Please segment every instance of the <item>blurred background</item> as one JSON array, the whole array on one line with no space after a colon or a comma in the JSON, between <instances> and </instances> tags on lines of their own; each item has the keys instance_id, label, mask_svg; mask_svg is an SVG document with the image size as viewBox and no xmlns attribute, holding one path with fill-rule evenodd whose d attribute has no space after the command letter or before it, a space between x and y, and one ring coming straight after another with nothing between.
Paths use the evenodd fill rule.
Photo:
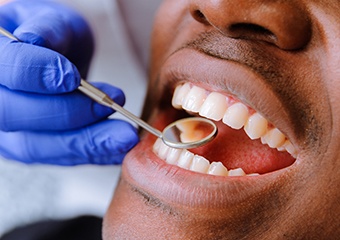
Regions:
<instances>
[{"instance_id":1,"label":"blurred background","mask_svg":"<svg viewBox=\"0 0 340 240\"><path fill-rule=\"evenodd\" d=\"M120 166L90 166L64 167L45 165L26 165L0 157L0 237L6 232L16 227L42 220L49 220L68 219L82 215L103 216L109 203L118 179L120 170ZM140 116L145 94L147 79L147 63L149 51L149 39L154 13L159 4L160 0L124 0L124 6L123 11L127 14L124 18L116 0L60 0L78 10L88 21L95 35L96 45L95 53L87 80L107 82L123 89L126 95L126 103L125 108ZM119 115L115 114L111 117L123 118Z\"/></svg>"}]
</instances>

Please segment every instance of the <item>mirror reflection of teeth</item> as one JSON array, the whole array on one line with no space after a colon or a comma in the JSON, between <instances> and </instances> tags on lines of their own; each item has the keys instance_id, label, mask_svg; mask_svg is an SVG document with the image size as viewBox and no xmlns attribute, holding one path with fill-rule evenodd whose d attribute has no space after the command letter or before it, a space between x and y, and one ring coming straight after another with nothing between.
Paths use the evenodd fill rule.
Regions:
<instances>
[{"instance_id":1,"label":"mirror reflection of teeth","mask_svg":"<svg viewBox=\"0 0 340 240\"><path fill-rule=\"evenodd\" d=\"M196 86L192 86L189 82L176 87L172 100L173 107L185 110L192 113L197 113L201 116L213 120L218 121L222 120L223 123L232 128L237 130L243 128L251 140L260 139L263 144L267 144L271 148L275 148L281 151L286 151L296 158L298 153L295 148L281 131L275 127L271 127L267 120L263 116L247 106L233 98L228 97L216 92L209 92L202 88Z\"/></svg>"},{"instance_id":2,"label":"mirror reflection of teeth","mask_svg":"<svg viewBox=\"0 0 340 240\"><path fill-rule=\"evenodd\" d=\"M176 123L176 127L180 132L180 140L182 143L186 143L195 142L205 138L212 132L211 125L202 124L202 122L196 121L195 122L191 121L187 122L183 121L185 122L180 122Z\"/></svg>"}]
</instances>

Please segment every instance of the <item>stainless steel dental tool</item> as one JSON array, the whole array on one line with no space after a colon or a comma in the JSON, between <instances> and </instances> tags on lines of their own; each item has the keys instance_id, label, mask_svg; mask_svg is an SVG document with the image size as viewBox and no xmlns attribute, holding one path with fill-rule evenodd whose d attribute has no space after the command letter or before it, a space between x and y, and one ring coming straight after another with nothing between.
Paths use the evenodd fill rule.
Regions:
<instances>
[{"instance_id":1,"label":"stainless steel dental tool","mask_svg":"<svg viewBox=\"0 0 340 240\"><path fill-rule=\"evenodd\" d=\"M178 148L185 148L187 149L201 146L211 141L217 134L217 126L210 120L198 117L186 118L178 120L170 124L162 132L154 128L116 103L105 93L95 87L91 84L82 79L78 89L83 93L97 102L101 104L109 107L120 113L157 137L162 139L165 144L171 147ZM0 27L0 34L17 41L19 40L6 30Z\"/></svg>"}]
</instances>

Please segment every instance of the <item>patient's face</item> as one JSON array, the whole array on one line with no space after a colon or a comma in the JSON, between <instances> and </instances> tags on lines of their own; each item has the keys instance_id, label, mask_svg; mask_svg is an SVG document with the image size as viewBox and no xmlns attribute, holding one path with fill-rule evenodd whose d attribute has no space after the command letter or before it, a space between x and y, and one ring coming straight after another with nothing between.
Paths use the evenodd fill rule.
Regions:
<instances>
[{"instance_id":1,"label":"patient's face","mask_svg":"<svg viewBox=\"0 0 340 240\"><path fill-rule=\"evenodd\" d=\"M336 0L289 0L285 1L253 0L165 0L157 16L153 34L150 85L145 111L145 117L149 123L160 129L176 119L191 115L198 115L215 120L219 129L217 138L206 146L188 151L167 148L149 134L144 134L140 143L128 155L123 164L121 179L104 222L104 238L109 239L334 239L340 234L340 43L340 2Z\"/></svg>"}]
</instances>

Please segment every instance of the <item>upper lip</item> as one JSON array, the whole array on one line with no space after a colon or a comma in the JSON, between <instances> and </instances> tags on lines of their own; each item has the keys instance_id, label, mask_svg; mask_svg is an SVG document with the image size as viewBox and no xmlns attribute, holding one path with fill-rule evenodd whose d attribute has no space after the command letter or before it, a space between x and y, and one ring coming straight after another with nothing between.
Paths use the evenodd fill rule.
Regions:
<instances>
[{"instance_id":1,"label":"upper lip","mask_svg":"<svg viewBox=\"0 0 340 240\"><path fill-rule=\"evenodd\" d=\"M294 126L287 108L268 84L268 81L261 75L249 67L237 62L223 60L209 56L193 49L186 48L177 51L167 59L161 70L160 78L162 83L165 83L169 86L163 89L167 92L179 84L185 82L190 82L195 85L211 91L219 92L223 94L235 96L239 100L263 115L268 121L283 132L293 144L298 145L296 136L294 134Z\"/></svg>"}]
</instances>

